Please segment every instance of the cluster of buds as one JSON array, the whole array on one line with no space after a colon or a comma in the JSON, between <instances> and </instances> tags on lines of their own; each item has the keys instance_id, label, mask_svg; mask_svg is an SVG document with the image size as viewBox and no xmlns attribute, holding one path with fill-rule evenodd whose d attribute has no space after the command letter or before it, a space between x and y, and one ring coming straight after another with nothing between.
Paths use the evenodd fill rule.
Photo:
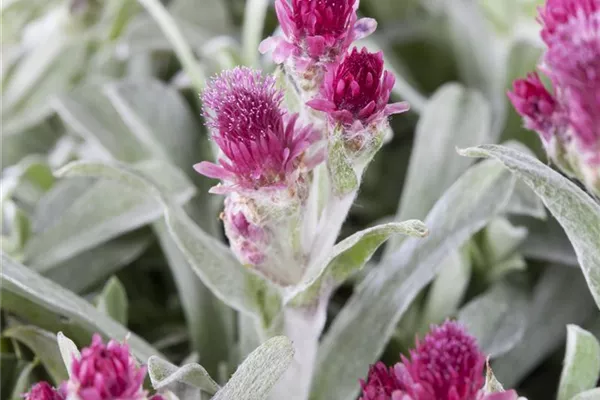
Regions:
<instances>
[{"instance_id":1,"label":"cluster of buds","mask_svg":"<svg viewBox=\"0 0 600 400\"><path fill-rule=\"evenodd\" d=\"M275 5L284 36L267 38L260 46L261 51L273 50L273 61L283 64L287 75L293 77L299 84L287 90L299 90L303 103L298 113L292 113L284 107L284 92L277 87L275 78L245 67L225 71L211 81L202 95L204 116L212 137L221 152L216 163L202 162L193 166L198 173L221 181L210 192L226 196L224 211L221 216L233 252L240 261L268 280L284 287L298 284L310 262L316 224L327 225L330 221L314 221L319 212L307 208L314 207L315 190L313 169L326 159L333 193L341 175L339 162L346 166L350 177L355 182L389 130L388 116L408 110L406 103L387 104L396 78L384 69L383 54L355 49L349 51L353 42L373 32L376 26L374 19L357 19L358 0L276 0ZM358 189L357 184L352 184L349 191ZM327 248L330 239L322 241Z\"/></svg>"},{"instance_id":2,"label":"cluster of buds","mask_svg":"<svg viewBox=\"0 0 600 400\"><path fill-rule=\"evenodd\" d=\"M138 367L134 359L130 354L128 345L119 343L113 340L104 345L100 335L95 334L89 347L82 349L80 358L73 358L68 381L63 382L58 388L53 388L48 382L40 382L34 385L29 392L24 395L26 400L145 400L149 399L148 393L142 387L146 372L145 367ZM161 395L153 395L150 400L163 400Z\"/></svg>"},{"instance_id":3,"label":"cluster of buds","mask_svg":"<svg viewBox=\"0 0 600 400\"><path fill-rule=\"evenodd\" d=\"M434 326L421 342L417 340L415 349L410 351L410 359L402 356L400 362L390 368L381 362L371 366L366 382L361 379L362 395L360 400L517 400L517 393L513 390L491 393L487 393L484 387L484 371L485 357L478 347L475 339L466 332L462 326L455 322L448 321L440 326Z\"/></svg>"},{"instance_id":4,"label":"cluster of buds","mask_svg":"<svg viewBox=\"0 0 600 400\"><path fill-rule=\"evenodd\" d=\"M539 11L539 20L542 25L541 37L547 47L539 68L550 80L551 90L547 89L537 73L530 73L527 78L515 81L513 91L508 94L518 113L523 116L527 128L538 132L550 157L556 165L568 175L581 180L591 192L600 196L600 0L547 0L546 4Z\"/></svg>"}]
</instances>

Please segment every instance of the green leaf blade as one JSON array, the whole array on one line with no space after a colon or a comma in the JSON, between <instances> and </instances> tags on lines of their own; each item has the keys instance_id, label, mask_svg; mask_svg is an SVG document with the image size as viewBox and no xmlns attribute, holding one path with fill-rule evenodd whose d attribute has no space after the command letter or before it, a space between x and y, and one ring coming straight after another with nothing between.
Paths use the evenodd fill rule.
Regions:
<instances>
[{"instance_id":1,"label":"green leaf blade","mask_svg":"<svg viewBox=\"0 0 600 400\"><path fill-rule=\"evenodd\" d=\"M563 368L560 380L557 400L571 400L574 396L587 390L594 388L600 376L600 344L596 338L590 333L575 325L567 325L567 345Z\"/></svg>"}]
</instances>

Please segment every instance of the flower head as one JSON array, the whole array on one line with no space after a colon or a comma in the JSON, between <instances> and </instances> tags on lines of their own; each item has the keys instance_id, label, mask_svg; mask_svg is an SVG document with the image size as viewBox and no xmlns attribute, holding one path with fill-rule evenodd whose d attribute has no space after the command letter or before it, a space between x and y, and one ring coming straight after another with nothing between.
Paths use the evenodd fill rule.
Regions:
<instances>
[{"instance_id":1,"label":"flower head","mask_svg":"<svg viewBox=\"0 0 600 400\"><path fill-rule=\"evenodd\" d=\"M538 19L542 25L542 29L541 33L542 39L548 43L559 29L566 24L572 19L585 15L589 15L600 10L600 2L597 0L548 0L544 6L539 8L539 15Z\"/></svg>"},{"instance_id":2,"label":"flower head","mask_svg":"<svg viewBox=\"0 0 600 400\"><path fill-rule=\"evenodd\" d=\"M387 104L395 81L394 75L384 69L383 55L381 52L371 53L365 48L360 51L355 47L342 61L337 67L328 71L323 84L320 97L306 103L311 107L327 113L332 120L346 126L357 125L362 126L378 122L390 115L408 110L408 105L404 103Z\"/></svg>"},{"instance_id":3,"label":"flower head","mask_svg":"<svg viewBox=\"0 0 600 400\"><path fill-rule=\"evenodd\" d=\"M516 110L525 120L526 127L539 133L547 143L551 140L555 130L556 112L558 107L557 102L553 95L545 88L537 73L531 73L524 79L516 80L513 84L513 91L508 93L508 95Z\"/></svg>"},{"instance_id":4,"label":"flower head","mask_svg":"<svg viewBox=\"0 0 600 400\"><path fill-rule=\"evenodd\" d=\"M379 362L370 367L367 380L365 381L361 379L360 383L362 390L362 395L359 400L374 400L405 399L400 395L404 396L404 394L400 388L400 383L396 377L392 369L381 362Z\"/></svg>"},{"instance_id":5,"label":"flower head","mask_svg":"<svg viewBox=\"0 0 600 400\"><path fill-rule=\"evenodd\" d=\"M224 185L213 188L212 193L227 193L233 190L255 190L263 188L281 188L288 187L289 179L300 167L311 168L319 159L305 157L305 152L312 143L318 139L318 133L309 126L299 127L297 123L298 115L286 115L281 108L283 93L275 88L275 79L271 76L263 77L260 72L247 68L240 67L226 71L212 81L203 94L204 112L208 126L212 131L212 136L224 155L217 164L202 162L193 166L198 172L209 177L221 179Z\"/></svg>"},{"instance_id":6,"label":"flower head","mask_svg":"<svg viewBox=\"0 0 600 400\"><path fill-rule=\"evenodd\" d=\"M291 56L294 61L294 66L302 72L315 63L335 63L340 55L344 54L353 41L366 37L376 29L376 21L366 18L357 21L356 11L358 7L359 0L290 0L276 0L275 5L277 14L283 33L283 37L270 37L262 42L259 49L262 53L274 49L273 58L276 63L282 63Z\"/></svg>"},{"instance_id":7,"label":"flower head","mask_svg":"<svg viewBox=\"0 0 600 400\"><path fill-rule=\"evenodd\" d=\"M144 399L146 394L141 387L146 373L145 367L137 367L133 358L130 354L128 345L111 340L105 346L99 334L94 334L91 345L81 351L81 358L73 360L71 372L71 377L66 386L67 393L83 400L107 400L111 399L128 400Z\"/></svg>"},{"instance_id":8,"label":"flower head","mask_svg":"<svg viewBox=\"0 0 600 400\"><path fill-rule=\"evenodd\" d=\"M410 351L410 360L402 357L402 363L395 366L395 373L406 389L415 399L424 400L475 400L478 393L484 383L483 369L485 362L485 356L478 348L475 338L469 335L462 326L455 322L447 321L443 325L433 327L422 341L417 341L416 348Z\"/></svg>"},{"instance_id":9,"label":"flower head","mask_svg":"<svg viewBox=\"0 0 600 400\"><path fill-rule=\"evenodd\" d=\"M22 396L27 400L64 400L65 396L47 382L43 381L33 385L29 392L26 393Z\"/></svg>"}]
</instances>

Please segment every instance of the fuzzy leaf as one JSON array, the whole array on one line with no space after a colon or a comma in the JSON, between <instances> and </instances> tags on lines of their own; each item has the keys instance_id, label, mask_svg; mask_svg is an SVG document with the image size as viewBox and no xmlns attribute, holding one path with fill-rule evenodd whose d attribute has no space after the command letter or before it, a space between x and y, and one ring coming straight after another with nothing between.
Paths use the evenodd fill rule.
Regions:
<instances>
[{"instance_id":1,"label":"fuzzy leaf","mask_svg":"<svg viewBox=\"0 0 600 400\"><path fill-rule=\"evenodd\" d=\"M125 165L119 163L107 164L88 162L73 162L57 172L58 176L66 177L87 176L101 177L121 183L152 196L159 200L163 207L168 228L174 240L194 270L207 287L221 300L236 310L252 314L254 313L254 304L249 303L248 283L250 279L250 273L241 266L225 246L207 234L191 220L184 210L171 200L169 193L163 186Z\"/></svg>"},{"instance_id":2,"label":"fuzzy leaf","mask_svg":"<svg viewBox=\"0 0 600 400\"><path fill-rule=\"evenodd\" d=\"M547 166L533 158L506 147L495 145L486 145L462 150L459 154L471 157L495 158L499 160L512 172L532 188L542 199L546 206L562 226L573 245L589 288L599 308L600 306L600 206L588 195L567 179Z\"/></svg>"},{"instance_id":3,"label":"fuzzy leaf","mask_svg":"<svg viewBox=\"0 0 600 400\"><path fill-rule=\"evenodd\" d=\"M312 396L314 400L344 399L353 397L358 389L358 379L366 376L368 366L376 361L392 335L400 318L424 286L432 280L438 271L442 261L449 251L455 251L477 231L503 209L512 192L514 181L497 163L482 163L472 168L459 179L434 206L425 222L431 233L426 239L410 238L380 266L372 270L356 289L353 295L338 315L323 340L320 348Z\"/></svg>"},{"instance_id":4,"label":"fuzzy leaf","mask_svg":"<svg viewBox=\"0 0 600 400\"><path fill-rule=\"evenodd\" d=\"M496 357L509 351L519 343L525 331L526 325L526 297L523 293L501 282L487 292L475 298L462 308L458 315L458 319L477 340L482 351L491 357Z\"/></svg>"},{"instance_id":5,"label":"fuzzy leaf","mask_svg":"<svg viewBox=\"0 0 600 400\"><path fill-rule=\"evenodd\" d=\"M57 384L68 378L67 371L63 363L55 335L47 331L34 326L22 325L12 327L3 331L3 336L9 337L17 340L23 343L32 350L33 353L39 358L53 380ZM3 268L5 266L3 261Z\"/></svg>"},{"instance_id":6,"label":"fuzzy leaf","mask_svg":"<svg viewBox=\"0 0 600 400\"><path fill-rule=\"evenodd\" d=\"M33 237L25 249L27 263L37 269L47 269L126 232L136 229L159 218L163 212L159 202L140 191L117 182L101 180L97 182L81 196L75 200L57 222ZM166 188L178 202L187 202L194 193L194 188L187 178L175 167L157 160L141 162L135 167L145 175L150 176Z\"/></svg>"},{"instance_id":7,"label":"fuzzy leaf","mask_svg":"<svg viewBox=\"0 0 600 400\"><path fill-rule=\"evenodd\" d=\"M358 232L335 245L329 258L317 271L308 271L304 284L292 292L294 296L292 302L296 305L316 301L320 294L328 293L346 280L351 274L360 269L367 263L374 253L387 239L396 234L400 234L417 237L424 237L428 235L427 227L420 221L416 220L412 220L399 223L392 223L381 225Z\"/></svg>"},{"instance_id":8,"label":"fuzzy leaf","mask_svg":"<svg viewBox=\"0 0 600 400\"><path fill-rule=\"evenodd\" d=\"M357 189L359 184L356 173L347 157L341 137L334 135L334 138L330 144L328 155L328 167L330 171L330 175L332 180L333 190L336 196L342 197Z\"/></svg>"},{"instance_id":9,"label":"fuzzy leaf","mask_svg":"<svg viewBox=\"0 0 600 400\"><path fill-rule=\"evenodd\" d=\"M240 399L249 400L264 400L267 396L273 386L287 369L293 360L294 350L292 344L289 339L283 336L280 336L270 339L250 354L238 368L227 384L213 397L213 400L236 400Z\"/></svg>"},{"instance_id":10,"label":"fuzzy leaf","mask_svg":"<svg viewBox=\"0 0 600 400\"><path fill-rule=\"evenodd\" d=\"M218 384L213 380L205 369L201 365L195 364L187 364L181 367L176 366L167 361L153 355L148 361L148 372L153 386L155 390L160 390L165 388L169 385L178 382L183 383L198 388L211 395L216 393L220 388Z\"/></svg>"},{"instance_id":11,"label":"fuzzy leaf","mask_svg":"<svg viewBox=\"0 0 600 400\"><path fill-rule=\"evenodd\" d=\"M93 332L100 332L106 336L119 340L123 340L129 335L128 342L134 355L142 360L146 360L153 355L160 355L160 353L143 340L110 318L95 309L92 305L76 295L2 254L2 269L0 273L3 282L2 289L2 304L4 309L23 317L41 326L45 326L72 331L80 337L88 340ZM59 316L58 323L55 315ZM61 355L57 354L59 360Z\"/></svg>"},{"instance_id":12,"label":"fuzzy leaf","mask_svg":"<svg viewBox=\"0 0 600 400\"><path fill-rule=\"evenodd\" d=\"M579 271L561 266L548 266L545 271L533 289L526 319L527 327L522 339L513 349L492 362L495 374L502 383L508 388L513 387L536 367L551 353L564 342L565 330L565 325L569 323L581 324L597 310L590 295L585 291L586 285L585 280Z\"/></svg>"},{"instance_id":13,"label":"fuzzy leaf","mask_svg":"<svg viewBox=\"0 0 600 400\"><path fill-rule=\"evenodd\" d=\"M73 341L67 337L61 332L58 332L57 337L57 341L60 353L64 364L69 376L71 375L71 369L72 363L75 358L78 359L81 357L80 353L77 347Z\"/></svg>"},{"instance_id":14,"label":"fuzzy leaf","mask_svg":"<svg viewBox=\"0 0 600 400\"><path fill-rule=\"evenodd\" d=\"M581 393L573 397L571 400L596 400L600 399L600 388L596 388L596 389L589 390Z\"/></svg>"},{"instance_id":15,"label":"fuzzy leaf","mask_svg":"<svg viewBox=\"0 0 600 400\"><path fill-rule=\"evenodd\" d=\"M576 395L587 390L595 387L597 382L600 377L600 344L594 335L575 325L567 325L567 343L565 357L563 364L563 368L559 384L557 400L570 400Z\"/></svg>"},{"instance_id":16,"label":"fuzzy leaf","mask_svg":"<svg viewBox=\"0 0 600 400\"><path fill-rule=\"evenodd\" d=\"M124 286L118 279L117 277L113 276L106 284L97 299L97 309L112 318L116 321L126 326L127 322L128 304L127 294Z\"/></svg>"}]
</instances>

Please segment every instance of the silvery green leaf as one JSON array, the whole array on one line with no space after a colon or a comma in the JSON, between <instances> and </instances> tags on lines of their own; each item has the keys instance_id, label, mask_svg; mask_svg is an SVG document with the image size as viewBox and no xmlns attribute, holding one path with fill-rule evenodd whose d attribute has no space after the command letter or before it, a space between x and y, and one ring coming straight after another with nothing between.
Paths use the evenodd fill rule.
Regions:
<instances>
[{"instance_id":1,"label":"silvery green leaf","mask_svg":"<svg viewBox=\"0 0 600 400\"><path fill-rule=\"evenodd\" d=\"M252 66L256 66L258 59L258 49L263 33L266 16L270 1L268 0L247 0L246 3L242 33L243 51L246 64Z\"/></svg>"},{"instance_id":2,"label":"silvery green leaf","mask_svg":"<svg viewBox=\"0 0 600 400\"><path fill-rule=\"evenodd\" d=\"M72 365L73 360L81 357L80 353L77 347L73 341L67 337L61 332L58 332L57 337L57 342L62 359L69 376L71 375Z\"/></svg>"},{"instance_id":3,"label":"silvery green leaf","mask_svg":"<svg viewBox=\"0 0 600 400\"><path fill-rule=\"evenodd\" d=\"M485 145L460 151L462 155L473 157L495 158L501 161L509 170L526 183L540 196L546 206L562 226L572 243L591 292L600 308L600 248L599 244L600 232L600 206L589 196L566 178L540 162L533 158L506 147L495 145Z\"/></svg>"},{"instance_id":4,"label":"silvery green leaf","mask_svg":"<svg viewBox=\"0 0 600 400\"><path fill-rule=\"evenodd\" d=\"M71 205L56 223L36 235L29 241L25 250L28 262L36 269L46 269L63 262L110 239L143 226L159 218L163 212L159 202L140 191L117 182L101 180L97 182ZM182 172L171 165L155 160L140 163L136 167L142 173L161 183L173 196L176 201L184 203L190 199L194 192L193 186Z\"/></svg>"},{"instance_id":5,"label":"silvery green leaf","mask_svg":"<svg viewBox=\"0 0 600 400\"><path fill-rule=\"evenodd\" d=\"M575 325L567 325L567 340L566 351L558 391L557 400L570 400L576 395L590 389L594 388L600 376L600 344L594 335Z\"/></svg>"},{"instance_id":6,"label":"silvery green leaf","mask_svg":"<svg viewBox=\"0 0 600 400\"><path fill-rule=\"evenodd\" d=\"M405 222L380 225L356 233L335 245L330 256L324 264L313 270L309 269L301 285L292 292L294 296L292 302L296 305L315 302L322 294L329 293L342 283L353 273L362 268L375 252L387 239L396 234L418 237L425 237L428 233L426 226L420 221L416 220L405 221Z\"/></svg>"},{"instance_id":7,"label":"silvery green leaf","mask_svg":"<svg viewBox=\"0 0 600 400\"><path fill-rule=\"evenodd\" d=\"M226 34L230 32L232 24L227 4L219 0L175 0L169 8L174 17L183 19L199 27L207 29L214 34Z\"/></svg>"},{"instance_id":8,"label":"silvery green leaf","mask_svg":"<svg viewBox=\"0 0 600 400\"><path fill-rule=\"evenodd\" d=\"M43 154L50 151L63 132L58 129L54 129L47 123L43 123L26 129L12 132L8 130L6 126L3 126L3 131L0 137L1 143L1 160L0 162L2 169L16 164L27 155L36 153Z\"/></svg>"},{"instance_id":9,"label":"silvery green leaf","mask_svg":"<svg viewBox=\"0 0 600 400\"><path fill-rule=\"evenodd\" d=\"M25 325L19 325L7 329L3 331L3 336L15 339L23 343L32 350L36 357L38 357L55 383L59 383L68 378L67 371L63 363L55 335L50 332L46 331L35 326Z\"/></svg>"},{"instance_id":10,"label":"silvery green leaf","mask_svg":"<svg viewBox=\"0 0 600 400\"><path fill-rule=\"evenodd\" d=\"M96 284L101 282L135 260L145 252L154 240L150 231L146 229L131 232L86 251L82 252L67 260L53 265L48 265L41 268L33 268L39 273L66 288L76 293L80 293Z\"/></svg>"},{"instance_id":11,"label":"silvery green leaf","mask_svg":"<svg viewBox=\"0 0 600 400\"><path fill-rule=\"evenodd\" d=\"M509 351L520 342L526 329L527 305L525 293L504 283L498 283L487 292L475 298L462 308L458 315L458 320L465 325L467 331L475 337L481 350L487 355L494 358Z\"/></svg>"},{"instance_id":12,"label":"silvery green leaf","mask_svg":"<svg viewBox=\"0 0 600 400\"><path fill-rule=\"evenodd\" d=\"M252 352L238 368L226 385L216 393L212 400L236 400L240 399L251 400L264 400L267 396L273 386L287 369L293 360L294 350L291 341L283 336L278 336L270 339Z\"/></svg>"},{"instance_id":13,"label":"silvery green leaf","mask_svg":"<svg viewBox=\"0 0 600 400\"><path fill-rule=\"evenodd\" d=\"M148 372L153 386L155 390L161 390L174 383L183 383L198 388L211 395L217 392L220 388L218 384L213 380L205 369L200 364L187 364L181 367L176 366L167 361L153 355L148 361Z\"/></svg>"},{"instance_id":14,"label":"silvery green leaf","mask_svg":"<svg viewBox=\"0 0 600 400\"><path fill-rule=\"evenodd\" d=\"M586 283L580 272L563 266L548 266L545 271L533 289L526 319L527 323L526 331L520 343L507 353L492 362L492 366L498 379L507 387L513 387L554 350L563 343L565 335L565 325L570 323L581 324L597 310L591 297L586 292Z\"/></svg>"},{"instance_id":15,"label":"silvery green leaf","mask_svg":"<svg viewBox=\"0 0 600 400\"><path fill-rule=\"evenodd\" d=\"M33 271L2 254L2 268L0 275L3 281L2 290L3 309L27 319L44 328L68 332L70 336L88 340L93 332L100 332L106 336L120 340L128 338L128 342L134 355L143 361L154 355L160 355L160 353L143 340L110 318L98 311L90 304L73 293L44 278ZM62 359L57 353L57 359Z\"/></svg>"},{"instance_id":16,"label":"silvery green leaf","mask_svg":"<svg viewBox=\"0 0 600 400\"><path fill-rule=\"evenodd\" d=\"M169 51L172 47L169 41L153 19L147 15L138 15L128 26L121 40L124 47L134 55L141 54L152 51ZM201 26L197 26L181 17L174 17L176 22L184 37L191 43L204 43L211 37L211 33Z\"/></svg>"},{"instance_id":17,"label":"silvery green leaf","mask_svg":"<svg viewBox=\"0 0 600 400\"><path fill-rule=\"evenodd\" d=\"M123 285L116 276L112 276L105 285L102 291L97 298L96 308L111 318L125 326L127 325L128 305L127 293Z\"/></svg>"},{"instance_id":18,"label":"silvery green leaf","mask_svg":"<svg viewBox=\"0 0 600 400\"><path fill-rule=\"evenodd\" d=\"M12 399L17 399L22 398L23 394L29 391L29 390L36 380L34 372L35 368L38 367L39 363L36 359L32 362L28 363L18 372L18 376L15 383L12 387L12 392L9 398ZM2 386L4 390L7 390L10 386L2 382ZM3 367L7 368L3 360Z\"/></svg>"},{"instance_id":19,"label":"silvery green leaf","mask_svg":"<svg viewBox=\"0 0 600 400\"><path fill-rule=\"evenodd\" d=\"M580 393L572 398L571 400L596 400L600 399L600 388L595 388L597 389L593 389Z\"/></svg>"},{"instance_id":20,"label":"silvery green leaf","mask_svg":"<svg viewBox=\"0 0 600 400\"><path fill-rule=\"evenodd\" d=\"M421 321L421 330L427 330L431 324L437 324L442 322L447 318L456 312L463 299L471 279L471 269L472 271L471 259L463 248L461 251L450 252L446 258L441 263L440 271L432 283L428 291L426 300L422 310Z\"/></svg>"},{"instance_id":21,"label":"silvery green leaf","mask_svg":"<svg viewBox=\"0 0 600 400\"><path fill-rule=\"evenodd\" d=\"M478 92L471 91L457 84L446 84L437 90L426 106L418 123L409 166L396 219L400 221L412 218L424 218L447 188L451 186L472 163L459 160L455 155L455 147L468 143L483 143L490 137L491 113L488 103ZM387 245L388 253L397 248L403 238L392 238Z\"/></svg>"},{"instance_id":22,"label":"silvery green leaf","mask_svg":"<svg viewBox=\"0 0 600 400\"><path fill-rule=\"evenodd\" d=\"M154 222L153 228L166 258L177 288L182 306L186 319L192 348L202 354L202 365L213 374L217 372L219 363L228 358L233 333L229 333L234 322L231 309L215 298L210 291L202 282L188 262L185 256L172 237L164 220Z\"/></svg>"},{"instance_id":23,"label":"silvery green leaf","mask_svg":"<svg viewBox=\"0 0 600 400\"><path fill-rule=\"evenodd\" d=\"M57 172L58 176L67 177L90 176L101 177L128 186L133 190L144 193L146 197L150 196L159 200L165 214L165 219L171 235L191 266L207 287L221 300L236 310L252 314L255 312L255 304L249 304L251 295L248 291L248 285L252 275L239 264L229 250L224 245L208 235L197 225L192 221L182 208L172 201L169 191L165 189L164 185L126 165L118 163L106 164L90 162L73 162Z\"/></svg>"},{"instance_id":24,"label":"silvery green leaf","mask_svg":"<svg viewBox=\"0 0 600 400\"><path fill-rule=\"evenodd\" d=\"M529 219L518 220L519 224L527 227L529 233L520 247L519 250L524 256L532 259L578 267L580 267L572 245L563 229L554 217L549 217L547 220Z\"/></svg>"},{"instance_id":25,"label":"silvery green leaf","mask_svg":"<svg viewBox=\"0 0 600 400\"><path fill-rule=\"evenodd\" d=\"M387 261L371 271L356 289L353 295L340 312L325 336L320 347L312 395L314 400L327 399L343 399L353 397L358 389L358 379L366 376L368 365L376 361L392 335L399 320L420 291L434 278L448 252L456 250L498 213L502 211L512 192L514 181L497 163L482 163L467 171L442 197L433 208L425 222L431 234L425 239L407 238L400 249L390 255Z\"/></svg>"},{"instance_id":26,"label":"silvery green leaf","mask_svg":"<svg viewBox=\"0 0 600 400\"><path fill-rule=\"evenodd\" d=\"M344 143L341 137L341 132L336 135L334 135L330 142L328 152L328 159L327 163L330 173L333 191L336 196L341 197L348 195L359 187L359 181L347 155L344 147Z\"/></svg>"}]
</instances>

